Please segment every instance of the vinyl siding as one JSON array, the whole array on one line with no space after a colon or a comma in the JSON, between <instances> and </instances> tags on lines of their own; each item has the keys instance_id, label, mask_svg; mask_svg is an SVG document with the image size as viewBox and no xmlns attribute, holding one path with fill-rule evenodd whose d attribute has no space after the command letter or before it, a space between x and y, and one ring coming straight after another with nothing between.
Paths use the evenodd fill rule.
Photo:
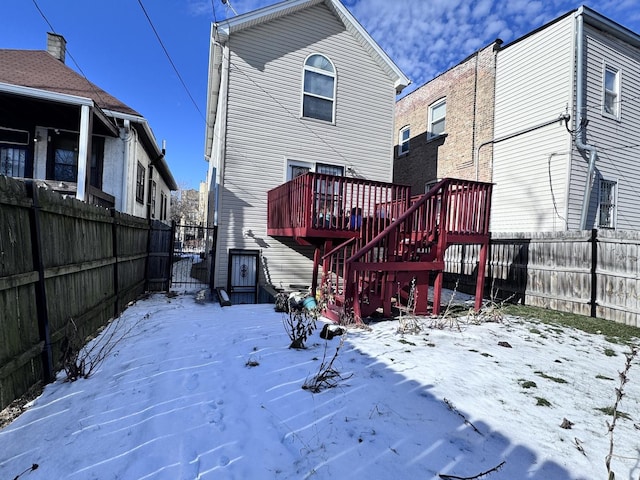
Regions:
<instances>
[{"instance_id":1,"label":"vinyl siding","mask_svg":"<svg viewBox=\"0 0 640 480\"><path fill-rule=\"evenodd\" d=\"M319 5L297 13L232 35L229 42L231 52L225 165L220 210L216 285L226 285L229 248L261 249L261 281L287 288L290 283L311 284L312 250L295 245L291 240L274 238L266 236L267 191L285 182L287 159L338 165L352 169L359 175L373 180L392 181L393 115L395 92L392 81L369 56L361 46L325 6ZM317 52L328 57L336 67L337 83L335 124L331 124L300 118L302 70L305 57Z\"/></svg>"},{"instance_id":2,"label":"vinyl siding","mask_svg":"<svg viewBox=\"0 0 640 480\"><path fill-rule=\"evenodd\" d=\"M557 231L566 229L566 206L571 140L563 122L558 122L494 144L493 180L495 184L492 203L491 226L492 231ZM495 120L494 138L499 139L560 117L572 104L573 58L572 17L568 17L505 48L498 53L496 75Z\"/></svg>"},{"instance_id":3,"label":"vinyl siding","mask_svg":"<svg viewBox=\"0 0 640 480\"><path fill-rule=\"evenodd\" d=\"M592 191L587 228L597 228L598 183L601 178L618 182L617 211L617 230L640 230L640 207L637 187L640 183L640 141L640 51L600 31L585 25L585 41L587 69L586 100L588 124L586 138L587 143L597 146L598 153L596 182ZM619 121L602 114L603 82L603 75L605 64L619 69L621 74L621 117ZM581 205L583 196L587 166L586 160L576 155L573 165L573 176L579 180L574 183L575 189L572 193L572 198L579 199Z\"/></svg>"}]
</instances>

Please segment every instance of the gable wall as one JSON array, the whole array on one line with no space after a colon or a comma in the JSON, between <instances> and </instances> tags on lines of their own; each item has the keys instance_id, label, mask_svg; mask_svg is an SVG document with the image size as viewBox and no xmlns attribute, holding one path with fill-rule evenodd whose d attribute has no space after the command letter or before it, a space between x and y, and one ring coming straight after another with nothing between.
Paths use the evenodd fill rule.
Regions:
<instances>
[{"instance_id":1,"label":"gable wall","mask_svg":"<svg viewBox=\"0 0 640 480\"><path fill-rule=\"evenodd\" d=\"M362 47L344 28L325 6L319 5L286 17L232 35L229 42L231 53L225 166L219 214L219 238L216 263L216 286L226 286L227 278L228 252L230 248L259 249L262 253L262 281L286 288L290 283L311 283L312 250L308 248L291 249L292 242L266 236L267 191L286 181L286 159L333 164L352 169L357 175L374 180L392 181L392 144L395 91L392 82L366 53ZM312 53L322 53L333 61L337 71L336 124L300 119L302 69L305 58Z\"/></svg>"}]
</instances>

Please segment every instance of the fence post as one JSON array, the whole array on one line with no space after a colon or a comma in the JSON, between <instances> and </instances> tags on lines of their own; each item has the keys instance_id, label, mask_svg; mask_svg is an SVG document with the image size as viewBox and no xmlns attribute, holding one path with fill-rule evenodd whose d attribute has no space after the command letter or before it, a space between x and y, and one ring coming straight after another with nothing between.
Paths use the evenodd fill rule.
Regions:
<instances>
[{"instance_id":1,"label":"fence post","mask_svg":"<svg viewBox=\"0 0 640 480\"><path fill-rule=\"evenodd\" d=\"M119 275L118 252L118 244L117 240L118 234L118 227L119 223L117 220L117 213L114 207L111 209L112 225L112 247L114 262L113 279L115 300L114 303L114 317L117 317L120 313L120 304Z\"/></svg>"},{"instance_id":2,"label":"fence post","mask_svg":"<svg viewBox=\"0 0 640 480\"><path fill-rule=\"evenodd\" d=\"M597 269L598 259L597 236L598 229L592 229L590 238L591 248L591 268L590 275L591 279L590 304L591 310L589 315L593 318L597 318Z\"/></svg>"},{"instance_id":3,"label":"fence post","mask_svg":"<svg viewBox=\"0 0 640 480\"><path fill-rule=\"evenodd\" d=\"M39 337L44 343L41 359L43 368L43 375L45 383L51 382L54 378L53 367L54 367L48 314L48 308L46 294L44 267L42 255L42 247L40 225L40 208L38 196L38 188L33 181L26 182L27 191L32 199L32 207L30 211L31 240L34 269L38 274L38 280L35 285L36 307L38 319Z\"/></svg>"}]
</instances>

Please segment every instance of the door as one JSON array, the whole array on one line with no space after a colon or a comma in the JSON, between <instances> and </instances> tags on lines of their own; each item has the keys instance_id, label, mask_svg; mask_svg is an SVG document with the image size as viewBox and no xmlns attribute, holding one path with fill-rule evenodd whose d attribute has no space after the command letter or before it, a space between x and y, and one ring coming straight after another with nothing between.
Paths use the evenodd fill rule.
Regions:
<instances>
[{"instance_id":1,"label":"door","mask_svg":"<svg viewBox=\"0 0 640 480\"><path fill-rule=\"evenodd\" d=\"M230 250L229 259L228 291L230 299L233 304L252 304L257 303L258 293L258 269L259 251L255 250L234 250Z\"/></svg>"}]
</instances>

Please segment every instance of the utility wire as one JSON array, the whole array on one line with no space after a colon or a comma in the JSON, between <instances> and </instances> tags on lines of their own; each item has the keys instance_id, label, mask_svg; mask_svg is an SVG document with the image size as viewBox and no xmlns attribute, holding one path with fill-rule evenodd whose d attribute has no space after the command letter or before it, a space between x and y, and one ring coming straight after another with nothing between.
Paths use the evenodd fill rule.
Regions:
<instances>
[{"instance_id":1,"label":"utility wire","mask_svg":"<svg viewBox=\"0 0 640 480\"><path fill-rule=\"evenodd\" d=\"M164 52L168 60L175 72L182 85L194 106L206 124L206 120L203 114L188 88L171 57L162 40L150 17L147 12L141 0L137 0L145 16Z\"/></svg>"}]
</instances>

